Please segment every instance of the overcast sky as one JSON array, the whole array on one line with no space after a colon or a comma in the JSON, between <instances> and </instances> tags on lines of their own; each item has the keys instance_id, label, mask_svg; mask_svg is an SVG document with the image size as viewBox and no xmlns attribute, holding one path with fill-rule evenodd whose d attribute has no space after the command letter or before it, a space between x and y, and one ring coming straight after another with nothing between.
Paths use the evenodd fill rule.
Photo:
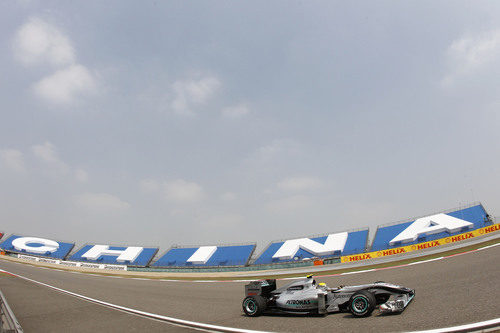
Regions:
<instances>
[{"instance_id":1,"label":"overcast sky","mask_svg":"<svg viewBox=\"0 0 500 333\"><path fill-rule=\"evenodd\" d=\"M493 216L500 212L500 1L196 1L1 1L0 2L0 209L1 231L69 241L162 246L256 242L263 247L271 240L349 230L382 224L452 208L480 200Z\"/></svg>"}]
</instances>

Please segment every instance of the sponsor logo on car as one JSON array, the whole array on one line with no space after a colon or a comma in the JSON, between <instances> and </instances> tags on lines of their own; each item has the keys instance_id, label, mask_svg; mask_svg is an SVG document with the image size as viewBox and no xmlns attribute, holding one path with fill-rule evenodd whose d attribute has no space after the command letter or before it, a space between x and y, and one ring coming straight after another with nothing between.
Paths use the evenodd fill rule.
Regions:
<instances>
[{"instance_id":1,"label":"sponsor logo on car","mask_svg":"<svg viewBox=\"0 0 500 333\"><path fill-rule=\"evenodd\" d=\"M311 304L311 300L289 300L285 303L288 305L309 305Z\"/></svg>"}]
</instances>

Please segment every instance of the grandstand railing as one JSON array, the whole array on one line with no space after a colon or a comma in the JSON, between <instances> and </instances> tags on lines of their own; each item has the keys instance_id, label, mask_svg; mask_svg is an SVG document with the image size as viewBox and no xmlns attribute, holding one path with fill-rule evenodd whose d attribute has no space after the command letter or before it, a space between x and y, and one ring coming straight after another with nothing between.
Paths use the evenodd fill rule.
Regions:
<instances>
[{"instance_id":1,"label":"grandstand railing","mask_svg":"<svg viewBox=\"0 0 500 333\"><path fill-rule=\"evenodd\" d=\"M171 267L167 268L163 267L162 268L152 267L129 267L128 271L155 272L187 273L204 272L218 272L241 271L248 271L271 270L314 266L314 260L308 259L294 262L289 262L269 264L238 266L214 266L192 267ZM331 257L333 258L322 259L324 265L340 263L340 257Z\"/></svg>"}]
</instances>

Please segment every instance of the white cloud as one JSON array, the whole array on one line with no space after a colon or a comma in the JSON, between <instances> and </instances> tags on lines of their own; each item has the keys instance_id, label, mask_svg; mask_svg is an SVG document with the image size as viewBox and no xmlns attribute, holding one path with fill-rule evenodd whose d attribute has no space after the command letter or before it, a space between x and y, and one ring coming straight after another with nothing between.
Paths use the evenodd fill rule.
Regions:
<instances>
[{"instance_id":1,"label":"white cloud","mask_svg":"<svg viewBox=\"0 0 500 333\"><path fill-rule=\"evenodd\" d=\"M323 185L319 179L311 177L291 177L293 178L288 178L278 183L278 187L283 190L288 191L293 191L297 192L298 191L311 190L319 188Z\"/></svg>"},{"instance_id":2,"label":"white cloud","mask_svg":"<svg viewBox=\"0 0 500 333\"><path fill-rule=\"evenodd\" d=\"M141 181L140 181L139 185L141 192L146 193L152 193L156 192L160 190L161 185L158 181L151 179L146 179Z\"/></svg>"},{"instance_id":3,"label":"white cloud","mask_svg":"<svg viewBox=\"0 0 500 333\"><path fill-rule=\"evenodd\" d=\"M262 168L264 164L264 166L276 166L277 162L285 160L291 157L296 157L302 154L303 150L303 146L299 143L293 140L289 139L277 139L266 145L260 147L253 152L246 158L245 162L254 165L253 167Z\"/></svg>"},{"instance_id":4,"label":"white cloud","mask_svg":"<svg viewBox=\"0 0 500 333\"><path fill-rule=\"evenodd\" d=\"M24 161L23 153L17 150L13 149L7 149L3 150L0 150L0 158L3 164L9 168L10 169L17 172L25 172L26 170L25 164Z\"/></svg>"},{"instance_id":5,"label":"white cloud","mask_svg":"<svg viewBox=\"0 0 500 333\"><path fill-rule=\"evenodd\" d=\"M220 81L217 78L208 76L203 78L177 81L172 85L173 95L173 99L171 103L171 106L175 113L182 115L194 115L193 107L206 103L218 90L221 85Z\"/></svg>"},{"instance_id":6,"label":"white cloud","mask_svg":"<svg viewBox=\"0 0 500 333\"><path fill-rule=\"evenodd\" d=\"M196 202L202 199L203 195L203 190L201 186L194 182L188 182L182 179L178 179L171 182L164 183L164 189L165 197L168 201L180 203L187 203Z\"/></svg>"},{"instance_id":7,"label":"white cloud","mask_svg":"<svg viewBox=\"0 0 500 333\"><path fill-rule=\"evenodd\" d=\"M237 105L225 108L221 111L223 116L224 116L228 118L239 118L244 116L247 115L250 111L246 105L242 104L238 105Z\"/></svg>"},{"instance_id":8,"label":"white cloud","mask_svg":"<svg viewBox=\"0 0 500 333\"><path fill-rule=\"evenodd\" d=\"M32 150L35 156L36 156L45 162L50 163L58 163L62 162L59 159L55 150L55 146L49 142L47 140L44 144L40 145L36 145L32 146Z\"/></svg>"},{"instance_id":9,"label":"white cloud","mask_svg":"<svg viewBox=\"0 0 500 333\"><path fill-rule=\"evenodd\" d=\"M130 204L122 200L117 197L110 194L104 193L84 193L75 197L75 202L77 206L86 210L97 212L117 212L126 210L130 208Z\"/></svg>"},{"instance_id":10,"label":"white cloud","mask_svg":"<svg viewBox=\"0 0 500 333\"><path fill-rule=\"evenodd\" d=\"M35 94L45 101L58 105L69 105L75 103L78 99L78 98L92 93L96 91L97 87L96 81L93 76L85 66L78 64L59 70L44 78L35 84L34 87Z\"/></svg>"},{"instance_id":11,"label":"white cloud","mask_svg":"<svg viewBox=\"0 0 500 333\"><path fill-rule=\"evenodd\" d=\"M48 23L38 18L31 18L16 33L13 46L15 58L26 65L42 64L46 63L55 66L62 66L71 64L75 62L75 53L70 41L65 35L56 28Z\"/></svg>"},{"instance_id":12,"label":"white cloud","mask_svg":"<svg viewBox=\"0 0 500 333\"><path fill-rule=\"evenodd\" d=\"M68 165L59 158L54 145L47 141L44 144L34 145L32 147L33 154L45 163L51 166L51 168L56 170L62 173L68 173L69 169Z\"/></svg>"},{"instance_id":13,"label":"white cloud","mask_svg":"<svg viewBox=\"0 0 500 333\"><path fill-rule=\"evenodd\" d=\"M297 195L289 197L272 201L267 205L267 209L272 212L280 214L292 214L298 211L310 208L314 204L311 198L307 196L301 195Z\"/></svg>"},{"instance_id":14,"label":"white cloud","mask_svg":"<svg viewBox=\"0 0 500 333\"><path fill-rule=\"evenodd\" d=\"M489 65L498 59L500 55L500 29L495 29L475 35L468 35L454 41L450 45L447 50L447 58L450 69L441 82L443 86L448 86L454 83L458 79L467 75L473 74Z\"/></svg>"},{"instance_id":15,"label":"white cloud","mask_svg":"<svg viewBox=\"0 0 500 333\"><path fill-rule=\"evenodd\" d=\"M79 97L85 96L96 91L97 87L95 76L84 66L78 63L77 64L75 51L69 38L54 26L38 18L30 18L16 33L13 44L14 55L17 60L27 65L33 65L38 64L43 65L48 64L58 68L55 72L43 78L33 85L33 90L36 95L43 100L55 105L69 105L75 103Z\"/></svg>"},{"instance_id":16,"label":"white cloud","mask_svg":"<svg viewBox=\"0 0 500 333\"><path fill-rule=\"evenodd\" d=\"M226 192L222 194L221 197L222 200L225 201L230 202L228 201L233 201L237 198L236 197L235 193L231 192Z\"/></svg>"},{"instance_id":17,"label":"white cloud","mask_svg":"<svg viewBox=\"0 0 500 333\"><path fill-rule=\"evenodd\" d=\"M75 179L79 182L84 183L88 181L88 174L85 170L81 169L76 169L74 172Z\"/></svg>"},{"instance_id":18,"label":"white cloud","mask_svg":"<svg viewBox=\"0 0 500 333\"><path fill-rule=\"evenodd\" d=\"M205 226L211 229L228 229L232 230L237 229L245 225L245 219L243 216L236 214L227 214L223 215L214 216L209 218L205 221Z\"/></svg>"},{"instance_id":19,"label":"white cloud","mask_svg":"<svg viewBox=\"0 0 500 333\"><path fill-rule=\"evenodd\" d=\"M263 157L271 157L277 155L281 153L289 153L293 154L301 151L301 145L294 141L289 139L276 139L269 144L261 147L257 150L257 154Z\"/></svg>"},{"instance_id":20,"label":"white cloud","mask_svg":"<svg viewBox=\"0 0 500 333\"><path fill-rule=\"evenodd\" d=\"M83 183L88 181L88 174L84 169L80 168L76 168L74 169L66 163L59 157L55 145L47 141L42 144L34 145L32 147L32 151L34 155L48 166L50 167L50 173L60 175L65 175L72 174L75 180Z\"/></svg>"}]
</instances>

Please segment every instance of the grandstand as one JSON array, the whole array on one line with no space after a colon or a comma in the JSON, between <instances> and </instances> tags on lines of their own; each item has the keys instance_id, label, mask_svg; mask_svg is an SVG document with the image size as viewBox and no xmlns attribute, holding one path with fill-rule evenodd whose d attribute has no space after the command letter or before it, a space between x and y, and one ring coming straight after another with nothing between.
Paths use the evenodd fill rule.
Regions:
<instances>
[{"instance_id":1,"label":"grandstand","mask_svg":"<svg viewBox=\"0 0 500 333\"><path fill-rule=\"evenodd\" d=\"M459 234L468 231L475 230L493 224L486 211L481 203L475 203L462 208L449 210L434 214L424 216L400 222L378 226L373 242L369 250L374 251L384 250L401 246L415 244L429 241ZM418 234L415 240L407 242L397 241L391 242L397 235L401 233L417 220L422 220L429 219L425 222L424 228L432 227L433 222L431 217L436 217L441 214L449 216L471 223L454 231L448 230L442 228Z\"/></svg>"},{"instance_id":2,"label":"grandstand","mask_svg":"<svg viewBox=\"0 0 500 333\"><path fill-rule=\"evenodd\" d=\"M155 270L174 270L217 269L221 270L236 269L249 269L253 270L346 262L418 250L426 247L443 245L499 231L500 225L494 223L481 203L474 203L467 206L394 223L378 226L373 240L370 245L368 239L369 232L367 228L271 242L259 255L254 258L256 244L187 246L173 246L157 258L159 247L125 246L86 244L70 255L75 243L59 241L30 236L11 235L0 244L0 248L7 254L35 258L46 258L42 261L65 264L69 266L80 266L113 269L112 265L120 265L125 268Z\"/></svg>"},{"instance_id":3,"label":"grandstand","mask_svg":"<svg viewBox=\"0 0 500 333\"><path fill-rule=\"evenodd\" d=\"M171 267L216 266L246 266L255 249L256 245L254 243L249 245L215 246L182 247L178 248L172 247L153 264L154 267Z\"/></svg>"}]
</instances>

